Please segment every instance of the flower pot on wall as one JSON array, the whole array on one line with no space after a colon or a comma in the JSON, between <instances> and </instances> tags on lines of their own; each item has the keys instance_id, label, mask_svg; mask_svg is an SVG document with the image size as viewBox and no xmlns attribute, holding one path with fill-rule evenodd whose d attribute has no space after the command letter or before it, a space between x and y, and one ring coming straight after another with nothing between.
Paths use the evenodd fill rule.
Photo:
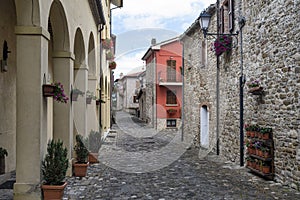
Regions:
<instances>
[{"instance_id":1,"label":"flower pot on wall","mask_svg":"<svg viewBox=\"0 0 300 200\"><path fill-rule=\"evenodd\" d=\"M87 97L86 99L86 103L89 104L91 104L92 100L92 98L91 97Z\"/></svg>"},{"instance_id":2,"label":"flower pot on wall","mask_svg":"<svg viewBox=\"0 0 300 200\"><path fill-rule=\"evenodd\" d=\"M54 93L55 86L50 84L45 84L42 86L43 96L46 97L51 97L55 94Z\"/></svg>"},{"instance_id":3,"label":"flower pot on wall","mask_svg":"<svg viewBox=\"0 0 300 200\"><path fill-rule=\"evenodd\" d=\"M79 94L75 93L72 93L72 101L77 101L78 99Z\"/></svg>"},{"instance_id":4,"label":"flower pot on wall","mask_svg":"<svg viewBox=\"0 0 300 200\"><path fill-rule=\"evenodd\" d=\"M255 87L249 88L248 92L254 95L261 95L263 91L263 87L257 86L259 87Z\"/></svg>"}]
</instances>

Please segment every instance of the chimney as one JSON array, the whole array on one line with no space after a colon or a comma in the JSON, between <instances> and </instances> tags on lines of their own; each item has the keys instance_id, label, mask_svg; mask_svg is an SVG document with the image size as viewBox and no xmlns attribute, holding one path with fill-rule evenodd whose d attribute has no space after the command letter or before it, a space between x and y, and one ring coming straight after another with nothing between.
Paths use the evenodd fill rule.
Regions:
<instances>
[{"instance_id":1,"label":"chimney","mask_svg":"<svg viewBox=\"0 0 300 200\"><path fill-rule=\"evenodd\" d=\"M151 45L155 45L156 43L156 39L154 38L152 38L151 43Z\"/></svg>"}]
</instances>

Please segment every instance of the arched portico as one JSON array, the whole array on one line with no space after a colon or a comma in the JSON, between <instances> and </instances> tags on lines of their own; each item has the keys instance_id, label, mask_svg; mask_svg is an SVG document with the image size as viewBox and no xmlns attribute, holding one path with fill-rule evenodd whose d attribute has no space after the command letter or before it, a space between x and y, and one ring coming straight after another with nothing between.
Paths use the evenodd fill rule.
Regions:
<instances>
[{"instance_id":1,"label":"arched portico","mask_svg":"<svg viewBox=\"0 0 300 200\"><path fill-rule=\"evenodd\" d=\"M97 90L99 87L98 82L98 78L96 73L97 65L96 67L97 61L96 56L98 51L95 44L95 40L94 35L91 31L89 39L88 54L88 91L92 92L95 96L98 96L98 90ZM95 101L92 101L92 103L87 105L87 129L88 135L92 129L93 130L95 131L99 130L99 127L97 119L98 119L98 115L96 106Z\"/></svg>"},{"instance_id":2,"label":"arched portico","mask_svg":"<svg viewBox=\"0 0 300 200\"><path fill-rule=\"evenodd\" d=\"M85 55L85 48L83 36L82 32L80 28L77 28L75 35L74 48L75 59L74 66L74 82L73 87L78 89L85 93L87 90L88 79L87 81L88 74L88 70L87 61ZM76 102L73 102L74 114L74 134L80 134L84 136L87 136L87 115L86 94L82 95L84 96L80 96Z\"/></svg>"}]
</instances>

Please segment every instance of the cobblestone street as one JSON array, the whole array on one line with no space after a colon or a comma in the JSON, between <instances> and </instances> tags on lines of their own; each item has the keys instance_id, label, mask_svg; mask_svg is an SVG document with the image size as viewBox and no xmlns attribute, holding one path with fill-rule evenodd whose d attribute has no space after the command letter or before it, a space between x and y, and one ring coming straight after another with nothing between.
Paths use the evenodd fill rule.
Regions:
<instances>
[{"instance_id":1,"label":"cobblestone street","mask_svg":"<svg viewBox=\"0 0 300 200\"><path fill-rule=\"evenodd\" d=\"M91 165L88 169L88 174L85 178L71 177L67 178L68 184L64 194L64 200L75 200L79 199L96 200L152 199L156 200L191 199L256 199L285 199L287 200L300 199L300 192L295 190L290 189L272 181L267 181L249 173L247 169L221 159L212 153L207 153L203 150L199 155L199 149L189 145L191 141L185 142L181 142L181 132L173 130L156 133L135 118L123 112L117 113L117 124L106 138L99 152L100 163ZM8 200L12 198L13 189L0 189L0 199Z\"/></svg>"},{"instance_id":2,"label":"cobblestone street","mask_svg":"<svg viewBox=\"0 0 300 200\"><path fill-rule=\"evenodd\" d=\"M100 163L89 166L88 176L82 179L72 177L68 179L68 185L65 191L65 199L155 199L159 200L184 199L285 199L289 200L294 199L300 199L300 192L286 188L272 181L266 181L250 173L244 168L222 160L212 153L203 157L201 153L199 159L199 149L192 147L186 147L187 143L184 143L185 150L182 155L171 164L166 165L168 159L158 150L169 152L163 148L171 145L170 149L174 148L171 143L175 143L182 149L181 140L174 140L181 132L173 131L155 133L149 128L140 123L133 123L134 119L125 113L118 113L117 118L117 122L118 126L114 125L113 131L106 139L100 150ZM178 155L173 151L173 155L169 155L169 162ZM156 157L151 154L154 150ZM126 153L130 152L129 156Z\"/></svg>"}]
</instances>

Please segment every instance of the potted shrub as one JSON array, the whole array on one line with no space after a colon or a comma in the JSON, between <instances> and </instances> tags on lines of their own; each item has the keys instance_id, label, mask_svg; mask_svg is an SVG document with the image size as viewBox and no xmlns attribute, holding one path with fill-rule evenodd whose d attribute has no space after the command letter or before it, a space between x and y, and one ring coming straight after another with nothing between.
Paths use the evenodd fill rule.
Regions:
<instances>
[{"instance_id":1,"label":"potted shrub","mask_svg":"<svg viewBox=\"0 0 300 200\"><path fill-rule=\"evenodd\" d=\"M43 87L43 96L46 97L52 97L58 102L63 103L67 103L67 102L69 99L64 92L64 90L63 85L59 82L55 82L51 84L44 84Z\"/></svg>"},{"instance_id":2,"label":"potted shrub","mask_svg":"<svg viewBox=\"0 0 300 200\"><path fill-rule=\"evenodd\" d=\"M79 94L81 96L85 95L84 94L84 92L76 88L72 90L72 95L71 93L72 99L72 101L77 101L78 99Z\"/></svg>"},{"instance_id":3,"label":"potted shrub","mask_svg":"<svg viewBox=\"0 0 300 200\"><path fill-rule=\"evenodd\" d=\"M98 157L98 152L101 146L101 134L97 131L91 130L89 135L87 139L86 140L86 146L88 146L89 153L88 157L88 161L90 164L97 163L99 162Z\"/></svg>"},{"instance_id":4,"label":"potted shrub","mask_svg":"<svg viewBox=\"0 0 300 200\"><path fill-rule=\"evenodd\" d=\"M8 154L7 150L1 147L0 148L0 175L5 173L5 156L8 156Z\"/></svg>"},{"instance_id":5,"label":"potted shrub","mask_svg":"<svg viewBox=\"0 0 300 200\"><path fill-rule=\"evenodd\" d=\"M84 145L83 141L83 137L80 135L76 135L76 143L74 147L74 148L76 155L76 161L73 166L74 168L74 172L75 176L82 177L86 176L87 170L87 168L89 164L87 158L88 160L88 156L89 152L85 145Z\"/></svg>"},{"instance_id":6,"label":"potted shrub","mask_svg":"<svg viewBox=\"0 0 300 200\"><path fill-rule=\"evenodd\" d=\"M43 191L44 199L62 199L63 193L65 188L67 184L68 183L64 181L68 167L68 163L67 150L64 146L63 148L63 142L60 140L54 141L56 140L50 140L48 143L47 149L47 153L43 161L42 162L42 172L44 181L43 182L42 186L41 186Z\"/></svg>"},{"instance_id":7,"label":"potted shrub","mask_svg":"<svg viewBox=\"0 0 300 200\"><path fill-rule=\"evenodd\" d=\"M104 103L106 102L101 99L97 99L96 101L96 105L100 105L100 103Z\"/></svg>"}]
</instances>

